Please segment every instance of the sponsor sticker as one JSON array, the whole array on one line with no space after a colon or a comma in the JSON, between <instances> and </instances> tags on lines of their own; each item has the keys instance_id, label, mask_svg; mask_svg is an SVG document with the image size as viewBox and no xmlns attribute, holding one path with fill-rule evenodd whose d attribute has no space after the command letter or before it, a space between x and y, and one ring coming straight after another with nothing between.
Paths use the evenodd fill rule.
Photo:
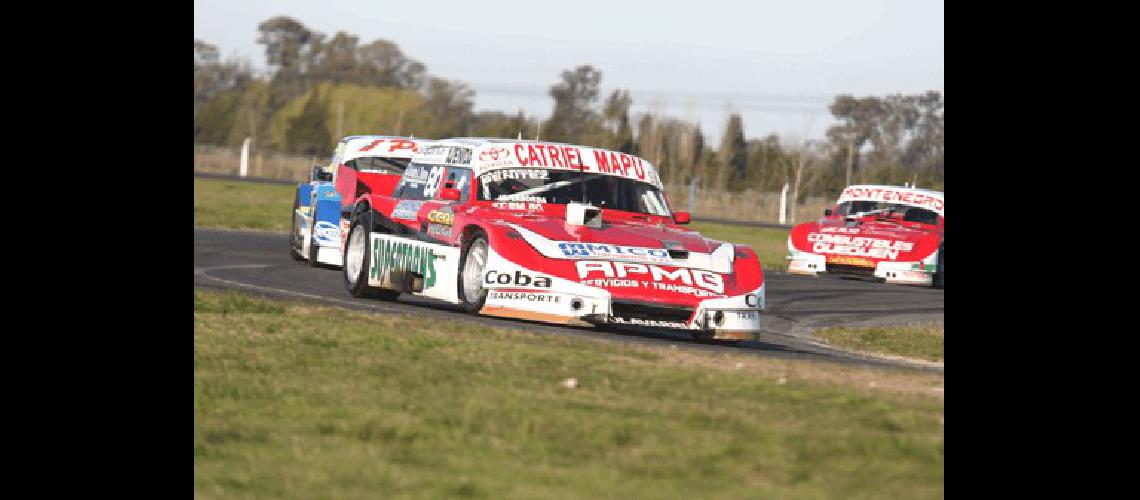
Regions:
<instances>
[{"instance_id":1,"label":"sponsor sticker","mask_svg":"<svg viewBox=\"0 0 1140 500\"><path fill-rule=\"evenodd\" d=\"M322 243L331 244L336 244L340 239L340 231L338 226L330 222L324 221L319 221L314 225L313 235L315 239Z\"/></svg>"},{"instance_id":2,"label":"sponsor sticker","mask_svg":"<svg viewBox=\"0 0 1140 500\"><path fill-rule=\"evenodd\" d=\"M561 296L554 294L519 292L509 292L489 291L489 299L534 302L540 302L558 304L561 300Z\"/></svg>"},{"instance_id":3,"label":"sponsor sticker","mask_svg":"<svg viewBox=\"0 0 1140 500\"><path fill-rule=\"evenodd\" d=\"M671 263L672 260L667 249L653 248L631 247L616 245L569 242L559 242L558 246L566 258L623 259L654 263Z\"/></svg>"},{"instance_id":4,"label":"sponsor sticker","mask_svg":"<svg viewBox=\"0 0 1140 500\"><path fill-rule=\"evenodd\" d=\"M492 202L492 207L498 209L513 210L536 211L543 211L543 204L538 202L523 202Z\"/></svg>"},{"instance_id":5,"label":"sponsor sticker","mask_svg":"<svg viewBox=\"0 0 1140 500\"><path fill-rule=\"evenodd\" d=\"M615 317L610 317L610 321L615 324L624 325L631 325L670 328L687 329L688 325L683 322L634 318Z\"/></svg>"},{"instance_id":6,"label":"sponsor sticker","mask_svg":"<svg viewBox=\"0 0 1140 500\"><path fill-rule=\"evenodd\" d=\"M812 253L833 254L882 259L896 260L900 252L909 252L913 250L914 242L868 237L854 237L842 234L808 233L807 241L812 244Z\"/></svg>"},{"instance_id":7,"label":"sponsor sticker","mask_svg":"<svg viewBox=\"0 0 1140 500\"><path fill-rule=\"evenodd\" d=\"M534 275L524 272L520 270L516 270L513 274L491 270L486 272L484 280L484 285L508 285L524 287L550 288L552 285L552 278L538 274Z\"/></svg>"},{"instance_id":8,"label":"sponsor sticker","mask_svg":"<svg viewBox=\"0 0 1140 500\"><path fill-rule=\"evenodd\" d=\"M450 226L453 224L454 214L449 212L437 210L434 210L428 213L428 221L439 224Z\"/></svg>"},{"instance_id":9,"label":"sponsor sticker","mask_svg":"<svg viewBox=\"0 0 1140 500\"><path fill-rule=\"evenodd\" d=\"M942 196L908 189L898 189L886 187L868 187L854 186L845 188L838 199L840 203L851 200L865 200L902 203L927 208L941 214L944 210L944 200Z\"/></svg>"},{"instance_id":10,"label":"sponsor sticker","mask_svg":"<svg viewBox=\"0 0 1140 500\"><path fill-rule=\"evenodd\" d=\"M501 159L506 159L510 158L511 154L510 150L505 147L495 147L482 151L479 156L479 161L497 161Z\"/></svg>"},{"instance_id":11,"label":"sponsor sticker","mask_svg":"<svg viewBox=\"0 0 1140 500\"><path fill-rule=\"evenodd\" d=\"M598 261L583 261L575 262L581 284L610 288L617 287L640 288L657 291L666 291L687 294L699 297L715 297L724 296L724 277L713 272L684 268L676 268L671 271L655 265L635 263Z\"/></svg>"},{"instance_id":12,"label":"sponsor sticker","mask_svg":"<svg viewBox=\"0 0 1140 500\"><path fill-rule=\"evenodd\" d=\"M505 179L532 180L545 180L549 178L549 171L542 169L517 169L505 169L492 171L483 175L484 182L499 182Z\"/></svg>"},{"instance_id":13,"label":"sponsor sticker","mask_svg":"<svg viewBox=\"0 0 1140 500\"><path fill-rule=\"evenodd\" d=\"M437 257L430 247L425 246L409 241L397 241L389 239L375 238L372 243L370 274L370 280L382 280L394 270L401 270L413 272L424 277L424 289L431 288L436 283L437 275L435 264Z\"/></svg>"},{"instance_id":14,"label":"sponsor sticker","mask_svg":"<svg viewBox=\"0 0 1140 500\"><path fill-rule=\"evenodd\" d=\"M871 260L863 258L838 255L826 255L826 261L828 264L849 265L863 267L875 267L875 263Z\"/></svg>"},{"instance_id":15,"label":"sponsor sticker","mask_svg":"<svg viewBox=\"0 0 1140 500\"><path fill-rule=\"evenodd\" d=\"M434 223L430 223L427 227L427 233L428 235L445 239L449 239L451 236L452 229L450 225L445 225Z\"/></svg>"},{"instance_id":16,"label":"sponsor sticker","mask_svg":"<svg viewBox=\"0 0 1140 500\"><path fill-rule=\"evenodd\" d=\"M392 213L392 217L399 219L416 220L418 212L425 202L422 200L402 200L397 205L395 209Z\"/></svg>"}]
</instances>

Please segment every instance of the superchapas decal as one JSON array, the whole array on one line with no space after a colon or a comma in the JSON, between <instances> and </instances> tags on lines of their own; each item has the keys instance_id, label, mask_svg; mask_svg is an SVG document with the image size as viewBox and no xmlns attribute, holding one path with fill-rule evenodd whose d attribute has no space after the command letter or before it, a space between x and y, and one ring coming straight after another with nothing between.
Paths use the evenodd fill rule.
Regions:
<instances>
[{"instance_id":1,"label":"superchapas decal","mask_svg":"<svg viewBox=\"0 0 1140 500\"><path fill-rule=\"evenodd\" d=\"M712 272L694 269L678 268L668 271L658 266L634 263L599 261L577 261L576 264L581 284L604 287L631 287L688 294L700 297L723 296L725 287L723 276ZM590 277L598 273L601 277Z\"/></svg>"},{"instance_id":2,"label":"superchapas decal","mask_svg":"<svg viewBox=\"0 0 1140 500\"><path fill-rule=\"evenodd\" d=\"M558 247L566 258L618 259L626 259L654 263L662 263L667 264L673 262L667 249L634 247L615 245L571 242L559 242Z\"/></svg>"},{"instance_id":3,"label":"superchapas decal","mask_svg":"<svg viewBox=\"0 0 1140 500\"><path fill-rule=\"evenodd\" d=\"M897 260L899 252L911 252L914 246L914 242L866 237L854 237L838 234L809 233L806 240L812 244L812 253L835 254L883 259Z\"/></svg>"},{"instance_id":4,"label":"superchapas decal","mask_svg":"<svg viewBox=\"0 0 1140 500\"><path fill-rule=\"evenodd\" d=\"M433 287L436 283L437 275L435 264L437 257L431 248L414 243L388 239L375 238L372 243L370 275L370 280L383 280L392 270L399 270L410 271L424 277L424 289Z\"/></svg>"}]
</instances>

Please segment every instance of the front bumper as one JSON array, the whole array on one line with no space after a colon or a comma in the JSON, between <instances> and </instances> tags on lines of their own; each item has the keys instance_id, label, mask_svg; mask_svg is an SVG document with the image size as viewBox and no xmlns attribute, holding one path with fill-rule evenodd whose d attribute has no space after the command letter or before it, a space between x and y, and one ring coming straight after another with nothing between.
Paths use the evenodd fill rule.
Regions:
<instances>
[{"instance_id":1,"label":"front bumper","mask_svg":"<svg viewBox=\"0 0 1140 500\"><path fill-rule=\"evenodd\" d=\"M848 265L832 263L827 263L826 255L798 252L793 256L788 257L788 273L813 276L824 274L830 274L848 276L858 276L878 279L888 283L899 284L930 285L935 271L935 266L920 261L914 262L903 262L883 261L875 263L873 267L862 265Z\"/></svg>"},{"instance_id":2,"label":"front bumper","mask_svg":"<svg viewBox=\"0 0 1140 500\"><path fill-rule=\"evenodd\" d=\"M649 294L640 300L614 299L607 289L552 276L550 287L519 286L519 282L536 283L535 278L544 274L521 266L500 256L491 248L488 258L488 274L483 286L489 291L481 314L574 325L603 325L636 330L665 330L686 332L697 338L720 340L756 340L760 327L760 313L765 307L765 285L747 293L723 298L710 298L700 301L697 306L684 306L655 300Z\"/></svg>"}]
</instances>

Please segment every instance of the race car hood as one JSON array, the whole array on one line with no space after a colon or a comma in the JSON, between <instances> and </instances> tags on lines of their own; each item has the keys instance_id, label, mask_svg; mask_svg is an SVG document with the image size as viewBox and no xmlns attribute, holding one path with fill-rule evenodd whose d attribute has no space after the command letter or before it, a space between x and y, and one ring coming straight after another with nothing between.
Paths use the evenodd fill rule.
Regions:
<instances>
[{"instance_id":1,"label":"race car hood","mask_svg":"<svg viewBox=\"0 0 1140 500\"><path fill-rule=\"evenodd\" d=\"M845 221L841 219L824 219L820 221L801 224L794 227L788 236L795 250L819 254L862 258L874 261L914 261L921 260L936 251L941 240L941 233L935 230L904 226L896 223L873 221Z\"/></svg>"},{"instance_id":2,"label":"race car hood","mask_svg":"<svg viewBox=\"0 0 1140 500\"><path fill-rule=\"evenodd\" d=\"M656 304L662 306L696 307L702 300L740 295L753 292L763 285L762 271L755 253L751 249L704 238L694 231L689 231L667 223L668 218L604 211L601 228L569 224L559 206L546 205L541 213L491 210L485 214L500 236L492 244L504 257L532 270L606 290L614 300Z\"/></svg>"},{"instance_id":3,"label":"race car hood","mask_svg":"<svg viewBox=\"0 0 1140 500\"><path fill-rule=\"evenodd\" d=\"M643 221L607 220L603 219L602 227L596 228L567 224L563 217L536 215L521 215L510 218L510 222L528 229L545 238L558 241L569 241L585 243L622 245L627 246L653 248L666 248L664 241L674 242L673 248L702 253L712 252L722 242L713 242L704 238L696 232Z\"/></svg>"},{"instance_id":4,"label":"race car hood","mask_svg":"<svg viewBox=\"0 0 1140 500\"><path fill-rule=\"evenodd\" d=\"M554 259L622 261L690 268L721 273L731 273L734 256L734 245L705 239L696 232L645 221L607 220L598 228L568 224L564 218L552 215L512 214L504 218L502 222L512 228L532 247L545 257Z\"/></svg>"}]
</instances>

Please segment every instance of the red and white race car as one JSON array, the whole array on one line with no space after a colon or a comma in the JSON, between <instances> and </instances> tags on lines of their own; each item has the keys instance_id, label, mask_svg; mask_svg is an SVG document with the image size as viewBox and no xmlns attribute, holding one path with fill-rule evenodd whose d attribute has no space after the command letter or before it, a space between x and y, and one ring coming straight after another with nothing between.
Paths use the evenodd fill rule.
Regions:
<instances>
[{"instance_id":1,"label":"red and white race car","mask_svg":"<svg viewBox=\"0 0 1140 500\"><path fill-rule=\"evenodd\" d=\"M853 185L844 189L834 208L825 211L825 216L818 221L796 225L788 235L788 273L815 275L824 273L875 278L890 283L929 285L939 288L944 287L944 193L932 190L880 185Z\"/></svg>"},{"instance_id":2,"label":"red and white race car","mask_svg":"<svg viewBox=\"0 0 1140 500\"><path fill-rule=\"evenodd\" d=\"M764 308L764 282L758 255L748 247L706 239L680 226L689 222L689 213L671 211L655 167L643 159L617 152L572 145L530 141L467 138L444 140L420 149L392 193L367 193L354 200L345 246L343 271L345 286L353 296L394 299L401 291L461 305L468 312L557 323L685 330L697 338L740 340L754 339L760 327L759 311Z\"/></svg>"}]
</instances>

